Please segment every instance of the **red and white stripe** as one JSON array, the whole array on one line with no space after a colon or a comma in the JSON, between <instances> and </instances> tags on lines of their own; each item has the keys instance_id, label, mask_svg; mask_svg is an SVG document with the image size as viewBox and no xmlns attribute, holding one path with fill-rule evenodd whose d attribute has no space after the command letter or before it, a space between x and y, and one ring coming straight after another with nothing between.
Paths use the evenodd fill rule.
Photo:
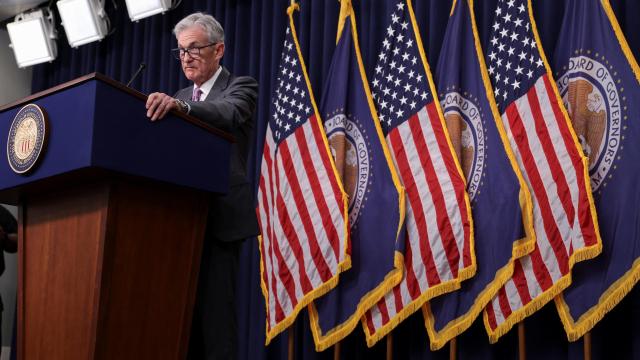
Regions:
<instances>
[{"instance_id":1,"label":"red and white stripe","mask_svg":"<svg viewBox=\"0 0 640 360\"><path fill-rule=\"evenodd\" d=\"M529 255L515 262L514 275L485 308L485 317L493 340L497 340L496 334L504 333L514 323L506 321L512 316L516 316L515 322L524 318L528 306L539 308L552 297L535 299L548 290L557 295L561 290L558 281L570 273L570 257L575 252L598 244L597 232L588 197L589 189L585 180L585 170L580 151L575 144L547 74L539 78L527 93L509 105L501 116L511 145L525 180L532 194L534 226L537 239L535 250Z\"/></svg>"},{"instance_id":2,"label":"red and white stripe","mask_svg":"<svg viewBox=\"0 0 640 360\"><path fill-rule=\"evenodd\" d=\"M403 319L418 309L429 299L443 292L440 285L459 279L461 270L472 267L470 210L466 200L465 183L457 168L442 125L435 103L431 102L389 133L386 139L392 154L392 158L406 190L407 199L405 253L405 270L403 280L370 310L365 314L364 323L368 338L385 336L392 328L393 319L397 317Z\"/></svg>"},{"instance_id":3,"label":"red and white stripe","mask_svg":"<svg viewBox=\"0 0 640 360\"><path fill-rule=\"evenodd\" d=\"M277 329L279 324L292 321L300 310L313 300L313 291L321 287L338 274L348 257L347 250L348 233L346 233L344 200L325 143L324 134L315 116L311 117L278 145L274 141L270 126L267 130L259 183L257 212L262 234L261 248L262 260L262 280L267 300L267 339L271 338L283 329Z\"/></svg>"}]
</instances>

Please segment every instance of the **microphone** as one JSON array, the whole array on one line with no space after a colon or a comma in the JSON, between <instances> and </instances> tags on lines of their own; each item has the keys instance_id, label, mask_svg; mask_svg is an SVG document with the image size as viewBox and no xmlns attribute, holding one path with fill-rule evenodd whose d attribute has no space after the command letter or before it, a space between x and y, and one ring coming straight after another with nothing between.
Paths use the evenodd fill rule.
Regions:
<instances>
[{"instance_id":1,"label":"microphone","mask_svg":"<svg viewBox=\"0 0 640 360\"><path fill-rule=\"evenodd\" d=\"M126 85L126 87L130 87L131 84L137 77L146 67L146 65L143 61L139 66L137 70Z\"/></svg>"}]
</instances>

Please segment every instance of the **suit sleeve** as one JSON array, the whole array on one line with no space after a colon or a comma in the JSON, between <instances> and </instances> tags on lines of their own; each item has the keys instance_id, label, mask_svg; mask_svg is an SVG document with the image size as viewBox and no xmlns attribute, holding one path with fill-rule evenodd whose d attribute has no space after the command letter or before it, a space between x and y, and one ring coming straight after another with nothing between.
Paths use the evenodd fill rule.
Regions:
<instances>
[{"instance_id":1,"label":"suit sleeve","mask_svg":"<svg viewBox=\"0 0 640 360\"><path fill-rule=\"evenodd\" d=\"M230 132L250 120L255 109L256 105L258 84L253 78L247 77L235 77L222 94L216 98L204 101L196 102L187 101L191 108L190 114L222 130Z\"/></svg>"}]
</instances>

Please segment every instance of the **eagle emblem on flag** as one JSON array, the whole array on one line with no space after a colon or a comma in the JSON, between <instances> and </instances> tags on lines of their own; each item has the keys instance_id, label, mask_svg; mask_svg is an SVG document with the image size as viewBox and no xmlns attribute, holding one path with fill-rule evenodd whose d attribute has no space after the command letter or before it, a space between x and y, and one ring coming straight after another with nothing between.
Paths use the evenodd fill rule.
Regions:
<instances>
[{"instance_id":1,"label":"eagle emblem on flag","mask_svg":"<svg viewBox=\"0 0 640 360\"><path fill-rule=\"evenodd\" d=\"M473 99L471 95L465 92L461 93L457 91L453 90L441 96L441 103L447 128L449 133L453 148L460 162L465 177L467 181L467 191L471 202L473 203L475 197L481 186L482 182L483 173L486 166L486 139L485 130L486 126L483 122L484 117L477 104L477 99Z\"/></svg>"},{"instance_id":2,"label":"eagle emblem on flag","mask_svg":"<svg viewBox=\"0 0 640 360\"><path fill-rule=\"evenodd\" d=\"M617 160L623 134L622 118L626 116L626 99L621 94L621 90L618 85L620 76L614 69L612 65L607 65L605 55L595 53L588 50L575 50L576 56L571 58L567 65L563 69L565 73L559 74L557 84L564 103L568 111L572 124L584 153L589 159L589 169L592 191L596 192L608 179L612 178L612 171Z\"/></svg>"}]
</instances>

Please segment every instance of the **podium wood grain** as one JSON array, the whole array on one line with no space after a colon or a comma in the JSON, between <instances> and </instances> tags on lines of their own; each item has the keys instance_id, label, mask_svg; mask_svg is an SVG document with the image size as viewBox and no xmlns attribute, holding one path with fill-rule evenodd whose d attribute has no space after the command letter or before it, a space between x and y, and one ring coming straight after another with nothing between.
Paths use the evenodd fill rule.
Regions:
<instances>
[{"instance_id":1,"label":"podium wood grain","mask_svg":"<svg viewBox=\"0 0 640 360\"><path fill-rule=\"evenodd\" d=\"M60 192L29 195L21 204L19 248L20 283L19 294L19 357L25 359L180 359L186 356L190 326L206 220L207 198L200 192L142 181L104 180L96 183L70 187Z\"/></svg>"}]
</instances>

